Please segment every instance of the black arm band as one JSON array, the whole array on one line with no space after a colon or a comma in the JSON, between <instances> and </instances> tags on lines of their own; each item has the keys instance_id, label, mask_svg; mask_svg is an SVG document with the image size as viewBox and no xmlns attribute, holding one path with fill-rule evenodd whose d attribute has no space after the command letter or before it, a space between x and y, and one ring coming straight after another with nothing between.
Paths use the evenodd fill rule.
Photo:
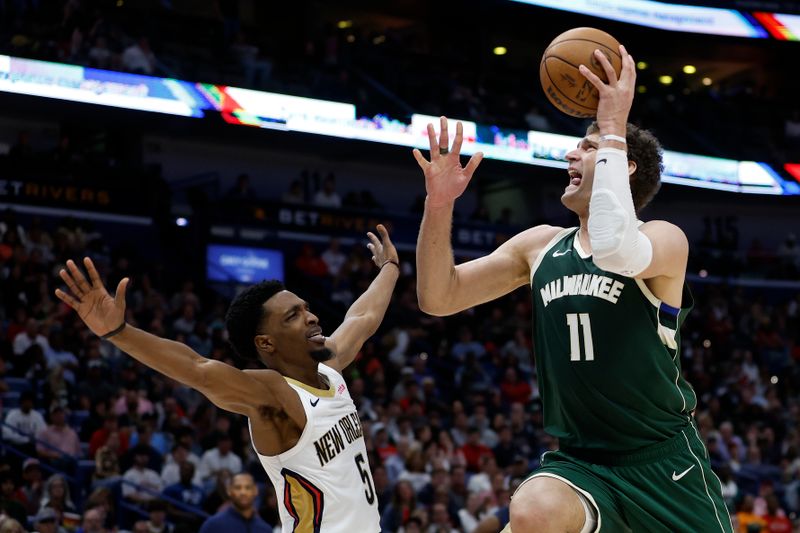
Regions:
<instances>
[{"instance_id":1,"label":"black arm band","mask_svg":"<svg viewBox=\"0 0 800 533\"><path fill-rule=\"evenodd\" d=\"M127 324L123 320L123 322L120 326L109 332L101 336L102 339L106 339L106 340L122 332L125 328Z\"/></svg>"},{"instance_id":2,"label":"black arm band","mask_svg":"<svg viewBox=\"0 0 800 533\"><path fill-rule=\"evenodd\" d=\"M396 261L389 259L391 260L387 260L381 265L380 269L381 271L383 267L390 263L395 265L398 269L399 271L399 263Z\"/></svg>"}]
</instances>

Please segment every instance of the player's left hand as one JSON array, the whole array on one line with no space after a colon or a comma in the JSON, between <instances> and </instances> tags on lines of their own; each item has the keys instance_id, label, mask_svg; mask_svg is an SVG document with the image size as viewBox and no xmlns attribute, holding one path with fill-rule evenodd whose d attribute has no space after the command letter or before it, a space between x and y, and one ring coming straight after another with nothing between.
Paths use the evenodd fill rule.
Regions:
<instances>
[{"instance_id":1,"label":"player's left hand","mask_svg":"<svg viewBox=\"0 0 800 533\"><path fill-rule=\"evenodd\" d=\"M634 60L627 52L624 46L619 45L622 66L619 78L605 55L597 49L594 53L596 58L603 68L608 79L608 83L604 82L583 64L579 66L580 73L599 91L599 101L596 118L601 133L620 133L624 136L625 130L635 91L636 77L636 69Z\"/></svg>"},{"instance_id":2,"label":"player's left hand","mask_svg":"<svg viewBox=\"0 0 800 533\"><path fill-rule=\"evenodd\" d=\"M371 242L366 246L372 253L372 261L380 268L388 261L393 261L399 263L398 253L389 236L387 229L382 224L378 224L377 229L380 236L380 240L373 232L366 233Z\"/></svg>"}]
</instances>

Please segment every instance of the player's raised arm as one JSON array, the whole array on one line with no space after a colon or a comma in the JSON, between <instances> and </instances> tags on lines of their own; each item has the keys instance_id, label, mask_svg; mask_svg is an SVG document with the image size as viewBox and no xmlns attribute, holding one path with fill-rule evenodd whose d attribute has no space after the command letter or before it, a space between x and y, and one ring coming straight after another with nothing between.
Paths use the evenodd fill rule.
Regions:
<instances>
[{"instance_id":1,"label":"player's raised arm","mask_svg":"<svg viewBox=\"0 0 800 533\"><path fill-rule=\"evenodd\" d=\"M89 275L88 280L72 260L67 261L67 269L62 269L60 275L70 291L56 290L56 296L75 310L93 333L112 342L120 349L144 364L165 375L199 391L220 408L233 412L249 416L254 413L253 391L258 390L267 397L259 399L260 404L269 404L286 384L279 374L275 373L275 388L265 386L247 373L221 362L202 357L184 344L155 336L125 323L125 293L130 280L126 277L119 282L114 298L107 291L90 258L84 258L84 264Z\"/></svg>"},{"instance_id":2,"label":"player's raised arm","mask_svg":"<svg viewBox=\"0 0 800 533\"><path fill-rule=\"evenodd\" d=\"M430 162L416 148L413 153L425 176L427 196L417 244L417 291L420 309L429 314L441 316L449 315L499 297L527 283L530 271L528 255L543 238L545 242L555 233L549 226L533 228L512 238L488 256L456 266L451 245L452 216L455 201L464 191L484 155L479 152L472 156L466 167L462 167L459 157L463 138L463 126L458 122L452 149L448 149L449 143L446 117L441 117L441 135L437 138L433 125L428 126L431 155Z\"/></svg>"},{"instance_id":3,"label":"player's raised arm","mask_svg":"<svg viewBox=\"0 0 800 533\"><path fill-rule=\"evenodd\" d=\"M607 84L582 64L579 70L599 92L597 123L600 135L589 211L588 230L595 263L603 269L623 275L644 279L659 277L680 278L681 284L688 257L688 242L681 228L662 221L653 221L639 227L632 197L629 175L636 170L636 165L628 160L626 138L627 122L635 91L636 72L635 61L621 45L622 68L618 77L605 55L596 50L595 56L605 71L608 78Z\"/></svg>"},{"instance_id":4,"label":"player's raised arm","mask_svg":"<svg viewBox=\"0 0 800 533\"><path fill-rule=\"evenodd\" d=\"M325 363L340 371L350 364L366 340L376 332L384 316L390 302L392 293L400 273L398 254L385 227L378 224L377 229L381 239L371 232L367 234L370 241L368 247L373 254L372 259L380 271L368 288L349 308L343 322L326 341L326 345L337 357Z\"/></svg>"}]
</instances>

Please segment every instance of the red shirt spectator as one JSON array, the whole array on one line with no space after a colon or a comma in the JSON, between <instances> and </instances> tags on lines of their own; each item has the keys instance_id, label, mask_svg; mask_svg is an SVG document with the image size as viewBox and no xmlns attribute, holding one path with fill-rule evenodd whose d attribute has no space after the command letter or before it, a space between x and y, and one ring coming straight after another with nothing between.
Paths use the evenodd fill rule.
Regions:
<instances>
[{"instance_id":1,"label":"red shirt spectator","mask_svg":"<svg viewBox=\"0 0 800 533\"><path fill-rule=\"evenodd\" d=\"M500 387L504 400L510 403L519 403L526 404L530 397L532 392L530 384L526 381L522 381L518 379L517 373L514 368L508 368L505 373L504 379L501 383Z\"/></svg>"},{"instance_id":2,"label":"red shirt spectator","mask_svg":"<svg viewBox=\"0 0 800 533\"><path fill-rule=\"evenodd\" d=\"M467 469L472 472L479 472L481 458L485 456L493 456L492 450L480 442L480 432L479 428L471 427L468 433L467 443L462 446L461 450L466 461Z\"/></svg>"},{"instance_id":3,"label":"red shirt spectator","mask_svg":"<svg viewBox=\"0 0 800 533\"><path fill-rule=\"evenodd\" d=\"M110 435L116 432L119 434L119 446L117 450L118 456L122 457L129 448L128 433L125 431L120 431L118 425L117 417L114 415L110 415L105 419L103 427L95 431L92 435L89 442L89 457L95 457L98 450L106 444Z\"/></svg>"}]
</instances>

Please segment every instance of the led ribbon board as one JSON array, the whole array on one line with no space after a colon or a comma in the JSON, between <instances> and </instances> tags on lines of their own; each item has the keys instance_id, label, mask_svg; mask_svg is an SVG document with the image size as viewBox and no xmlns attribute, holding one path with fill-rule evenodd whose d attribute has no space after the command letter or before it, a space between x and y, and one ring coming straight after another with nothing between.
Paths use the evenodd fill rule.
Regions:
<instances>
[{"instance_id":1,"label":"led ribbon board","mask_svg":"<svg viewBox=\"0 0 800 533\"><path fill-rule=\"evenodd\" d=\"M617 21L666 30L706 34L733 36L751 38L769 38L769 33L750 16L737 10L659 2L648 0L512 0L521 3L572 12Z\"/></svg>"},{"instance_id":2,"label":"led ribbon board","mask_svg":"<svg viewBox=\"0 0 800 533\"><path fill-rule=\"evenodd\" d=\"M205 109L212 108L191 83L178 80L110 71L65 64L18 58L0 55L0 91L18 94L44 97L135 110L190 117L202 117Z\"/></svg>"}]
</instances>

